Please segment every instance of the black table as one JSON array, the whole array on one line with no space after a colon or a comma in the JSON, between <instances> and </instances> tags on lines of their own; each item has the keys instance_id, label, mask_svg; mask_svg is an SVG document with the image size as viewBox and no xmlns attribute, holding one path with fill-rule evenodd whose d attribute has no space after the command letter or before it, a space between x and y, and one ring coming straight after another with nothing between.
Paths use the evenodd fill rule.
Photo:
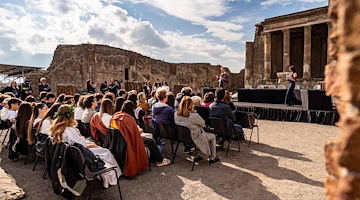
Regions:
<instances>
[{"instance_id":1,"label":"black table","mask_svg":"<svg viewBox=\"0 0 360 200\"><path fill-rule=\"evenodd\" d=\"M285 100L286 93L287 89L238 89L238 101L241 102L261 103L280 104L284 104ZM297 105L301 105L301 101L299 99L301 99L300 94L300 90L295 90L294 92L295 96L298 100Z\"/></svg>"}]
</instances>

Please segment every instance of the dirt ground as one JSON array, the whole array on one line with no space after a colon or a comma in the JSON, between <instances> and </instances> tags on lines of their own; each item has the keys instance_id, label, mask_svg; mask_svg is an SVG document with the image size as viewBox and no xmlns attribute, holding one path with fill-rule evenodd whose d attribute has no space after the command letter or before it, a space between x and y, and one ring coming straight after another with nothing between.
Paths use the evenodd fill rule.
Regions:
<instances>
[{"instance_id":1,"label":"dirt ground","mask_svg":"<svg viewBox=\"0 0 360 200\"><path fill-rule=\"evenodd\" d=\"M182 148L180 148L174 164L163 167L156 167L152 164L152 171L142 173L132 180L120 179L120 183L123 196L125 200L146 199L156 200L161 199L170 199L174 200L183 199L212 199L271 200L281 199L292 200L296 199L311 200L318 200L325 199L323 185L325 174L323 147L326 140L336 136L338 132L338 127L304 123L267 121L261 120L259 124L260 128L260 144L252 143L249 148L246 142L241 142L241 152L236 151L237 143L233 142L228 157L225 159L225 152L218 152L221 162L210 165L204 159L191 172L191 163L185 159L186 155L182 153ZM25 199L50 199L54 200L61 199L52 192L50 179L42 180L41 176L45 168L45 163L41 161L35 171L31 171L33 163L24 165L23 159L13 162L7 159L7 150L3 149L0 155L1 160L0 165L4 170L15 178L19 186L24 189L26 195ZM100 181L97 181L92 199L117 199L118 191L116 186L103 190ZM165 157L171 158L169 141L164 148ZM249 137L251 131L245 130L247 136ZM257 140L255 134L252 141ZM88 188L85 193L88 194Z\"/></svg>"}]
</instances>

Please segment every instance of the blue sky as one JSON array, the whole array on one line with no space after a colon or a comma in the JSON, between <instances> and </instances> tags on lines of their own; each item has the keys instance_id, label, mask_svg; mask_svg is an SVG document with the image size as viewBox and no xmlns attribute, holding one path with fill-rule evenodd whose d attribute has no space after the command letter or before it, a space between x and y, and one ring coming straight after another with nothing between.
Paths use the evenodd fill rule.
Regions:
<instances>
[{"instance_id":1,"label":"blue sky","mask_svg":"<svg viewBox=\"0 0 360 200\"><path fill-rule=\"evenodd\" d=\"M51 61L55 49L58 44L79 44L83 43L104 44L138 52L144 55L169 62L205 62L213 64L219 64L229 67L232 72L238 72L244 67L245 59L245 42L253 40L254 36L255 24L260 22L267 18L328 5L328 0L121 0L12 0L8 1L0 0L0 64L9 64L31 66L48 67Z\"/></svg>"}]
</instances>

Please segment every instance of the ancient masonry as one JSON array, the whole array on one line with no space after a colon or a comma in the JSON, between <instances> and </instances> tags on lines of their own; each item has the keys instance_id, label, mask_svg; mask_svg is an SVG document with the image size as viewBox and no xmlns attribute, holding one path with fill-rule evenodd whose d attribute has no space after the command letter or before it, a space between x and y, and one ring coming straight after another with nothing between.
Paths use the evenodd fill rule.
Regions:
<instances>
[{"instance_id":1,"label":"ancient masonry","mask_svg":"<svg viewBox=\"0 0 360 200\"><path fill-rule=\"evenodd\" d=\"M328 7L321 7L315 9L299 12L267 19L256 25L256 29L254 41L246 43L245 83L245 85L251 85L256 88L259 84L268 85L275 84L273 85L285 84L285 81L281 82L281 78L286 76L289 66L293 65L297 70L298 75L300 79L297 84L303 89L310 89L317 84L321 84L324 79L324 68L328 62L327 53L329 21L327 14Z\"/></svg>"},{"instance_id":2,"label":"ancient masonry","mask_svg":"<svg viewBox=\"0 0 360 200\"><path fill-rule=\"evenodd\" d=\"M359 37L360 33L360 0L351 1L347 0L331 0L329 6L329 15L332 27L330 35L329 51L330 63L326 68L325 75L325 86L328 95L332 95L336 97L337 108L340 115L340 120L337 125L341 128L339 137L328 142L325 147L326 167L328 174L325 184L327 198L330 200L356 200L360 199L360 41Z\"/></svg>"},{"instance_id":3,"label":"ancient masonry","mask_svg":"<svg viewBox=\"0 0 360 200\"><path fill-rule=\"evenodd\" d=\"M55 50L52 62L47 70L26 76L34 83L38 83L40 77L45 76L51 85L55 94L64 92L70 94L84 90L86 81L89 79L95 83L98 90L101 83L105 80L109 82L111 78L122 80L122 88L131 89L142 90L142 83L146 81L151 81L152 83L158 79L161 81L167 81L174 92L178 92L184 86L192 87L196 93L201 93L203 87L216 87L218 83L217 78L219 75L221 65L214 66L207 63L169 63L153 59L134 52L108 46L104 45L82 44L80 45L59 45ZM240 73L230 73L230 87L232 91L243 86L243 76L244 72Z\"/></svg>"}]
</instances>

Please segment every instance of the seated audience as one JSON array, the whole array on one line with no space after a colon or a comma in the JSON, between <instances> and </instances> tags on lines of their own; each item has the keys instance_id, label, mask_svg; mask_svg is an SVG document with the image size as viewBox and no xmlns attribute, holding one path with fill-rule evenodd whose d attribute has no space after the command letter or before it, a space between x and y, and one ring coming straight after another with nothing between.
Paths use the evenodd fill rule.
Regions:
<instances>
[{"instance_id":1,"label":"seated audience","mask_svg":"<svg viewBox=\"0 0 360 200\"><path fill-rule=\"evenodd\" d=\"M75 105L75 103L74 96L70 95L66 95L64 101L65 99L65 104L72 105L76 106Z\"/></svg>"},{"instance_id":2,"label":"seated audience","mask_svg":"<svg viewBox=\"0 0 360 200\"><path fill-rule=\"evenodd\" d=\"M226 90L225 92L225 96L223 102L224 100L224 103L229 105L232 111L236 110L236 106L234 104L231 100L231 96L229 91Z\"/></svg>"},{"instance_id":3,"label":"seated audience","mask_svg":"<svg viewBox=\"0 0 360 200\"><path fill-rule=\"evenodd\" d=\"M210 106L210 117L215 117L222 118L227 126L229 136L232 136L234 133L234 126L236 129L236 131L242 132L242 129L240 125L236 125L232 122L236 119L234 114L231 109L230 106L224 103L223 100L225 96L225 90L223 89L217 89L216 92L216 101L212 104Z\"/></svg>"},{"instance_id":4,"label":"seated audience","mask_svg":"<svg viewBox=\"0 0 360 200\"><path fill-rule=\"evenodd\" d=\"M2 105L3 107L0 112L1 114L0 116L2 121L3 121L7 120L8 112L9 112L9 108L8 103L11 98L7 95L3 95L3 97L5 97L2 102Z\"/></svg>"},{"instance_id":5,"label":"seated audience","mask_svg":"<svg viewBox=\"0 0 360 200\"><path fill-rule=\"evenodd\" d=\"M79 99L80 99L80 94L76 93L74 96L74 106L77 107Z\"/></svg>"},{"instance_id":6,"label":"seated audience","mask_svg":"<svg viewBox=\"0 0 360 200\"><path fill-rule=\"evenodd\" d=\"M58 110L58 117L55 119L50 128L50 131L52 134L53 143L57 143L66 142L72 145L75 143L77 143L86 147L96 155L100 157L100 159L104 160L109 163L116 166L117 175L120 176L121 172L119 167L111 152L107 149L99 147L93 144L91 145L86 145L86 139L82 136L77 128L75 128L77 123L74 118L74 113L69 105L62 105ZM103 182L103 187L107 188L110 185L116 185L118 177L117 178L114 171L111 171L101 175Z\"/></svg>"},{"instance_id":7,"label":"seated audience","mask_svg":"<svg viewBox=\"0 0 360 200\"><path fill-rule=\"evenodd\" d=\"M149 104L147 103L146 94L144 92L140 92L137 96L137 107L138 107L142 108L146 113L150 108Z\"/></svg>"},{"instance_id":8,"label":"seated audience","mask_svg":"<svg viewBox=\"0 0 360 200\"><path fill-rule=\"evenodd\" d=\"M100 112L96 113L91 119L90 125L91 127L91 134L95 142L98 142L100 139L100 143L103 143L104 141L105 136L110 125L110 121L112 117L113 111L113 103L108 99L104 99L101 105ZM102 136L98 134L100 134L101 132Z\"/></svg>"},{"instance_id":9,"label":"seated audience","mask_svg":"<svg viewBox=\"0 0 360 200\"><path fill-rule=\"evenodd\" d=\"M64 94L60 94L57 98L55 102L58 103L65 104L66 101L65 100L66 95Z\"/></svg>"},{"instance_id":10,"label":"seated audience","mask_svg":"<svg viewBox=\"0 0 360 200\"><path fill-rule=\"evenodd\" d=\"M40 95L40 102L46 104L47 98L47 94L49 93L45 92L41 92Z\"/></svg>"},{"instance_id":11,"label":"seated audience","mask_svg":"<svg viewBox=\"0 0 360 200\"><path fill-rule=\"evenodd\" d=\"M48 110L46 104L42 103L38 103L33 106L32 116L31 114L31 116L28 127L27 128L27 132L28 144L33 145L31 144L35 144L35 136L33 130L34 128L40 130L41 126L41 122L43 117L44 117Z\"/></svg>"},{"instance_id":12,"label":"seated audience","mask_svg":"<svg viewBox=\"0 0 360 200\"><path fill-rule=\"evenodd\" d=\"M10 85L4 88L4 89L0 92L4 94L8 92L9 92L13 93L14 97L19 98L20 96L20 90L15 81L12 81Z\"/></svg>"},{"instance_id":13,"label":"seated audience","mask_svg":"<svg viewBox=\"0 0 360 200\"><path fill-rule=\"evenodd\" d=\"M90 123L92 116L96 113L95 109L97 106L97 102L94 96L95 95L89 95L85 97L83 101L83 104L85 108L85 110L82 116L81 122L84 123Z\"/></svg>"},{"instance_id":14,"label":"seated audience","mask_svg":"<svg viewBox=\"0 0 360 200\"><path fill-rule=\"evenodd\" d=\"M45 134L51 136L50 127L52 123L55 119L55 114L58 110L58 108L63 104L57 103L56 103L51 106L43 117L40 123L41 127L40 128L40 133Z\"/></svg>"},{"instance_id":15,"label":"seated audience","mask_svg":"<svg viewBox=\"0 0 360 200\"><path fill-rule=\"evenodd\" d=\"M119 92L119 97L124 98L122 99L126 99L127 98L127 94L126 90L122 89L120 89Z\"/></svg>"},{"instance_id":16,"label":"seated audience","mask_svg":"<svg viewBox=\"0 0 360 200\"><path fill-rule=\"evenodd\" d=\"M148 103L151 108L152 108L152 107L156 102L157 101L155 97L155 95L156 91L154 89L152 92L151 90L150 97L148 100Z\"/></svg>"},{"instance_id":17,"label":"seated audience","mask_svg":"<svg viewBox=\"0 0 360 200\"><path fill-rule=\"evenodd\" d=\"M114 109L114 113L121 111L121 108L123 104L125 101L125 99L121 97L117 97L115 103Z\"/></svg>"},{"instance_id":18,"label":"seated audience","mask_svg":"<svg viewBox=\"0 0 360 200\"><path fill-rule=\"evenodd\" d=\"M199 149L202 153L210 157L209 162L214 163L219 161L219 159L216 155L216 137L213 133L209 133L205 132L203 128L206 126L204 121L199 114L195 112L193 103L190 97L184 97L180 103L177 111L174 117L176 124L186 127L191 131L191 137L195 144Z\"/></svg>"},{"instance_id":19,"label":"seated audience","mask_svg":"<svg viewBox=\"0 0 360 200\"><path fill-rule=\"evenodd\" d=\"M26 102L32 103L36 102L36 98L34 96L30 95L28 96L23 100Z\"/></svg>"},{"instance_id":20,"label":"seated audience","mask_svg":"<svg viewBox=\"0 0 360 200\"><path fill-rule=\"evenodd\" d=\"M213 93L211 92L209 92L205 94L203 99L203 103L201 105L205 107L209 108L210 106L214 101L215 97Z\"/></svg>"},{"instance_id":21,"label":"seated audience","mask_svg":"<svg viewBox=\"0 0 360 200\"><path fill-rule=\"evenodd\" d=\"M127 99L128 100L132 101L134 105L137 105L137 95L130 91L128 94Z\"/></svg>"},{"instance_id":22,"label":"seated audience","mask_svg":"<svg viewBox=\"0 0 360 200\"><path fill-rule=\"evenodd\" d=\"M181 102L182 98L186 96L190 96L191 98L192 94L191 96L192 92L192 89L189 87L183 87L180 92L180 94L179 92L176 96L176 98L174 106L176 108L178 108L179 103Z\"/></svg>"},{"instance_id":23,"label":"seated audience","mask_svg":"<svg viewBox=\"0 0 360 200\"><path fill-rule=\"evenodd\" d=\"M96 101L97 99L97 107L95 109L96 112L99 112L101 105L104 95L100 93L96 93L95 96Z\"/></svg>"},{"instance_id":24,"label":"seated audience","mask_svg":"<svg viewBox=\"0 0 360 200\"><path fill-rule=\"evenodd\" d=\"M154 121L157 123L167 123L174 124L174 115L175 111L173 108L166 104L166 103L168 99L166 90L163 88L159 88L156 92L156 98L160 101L154 105L152 109Z\"/></svg>"},{"instance_id":25,"label":"seated audience","mask_svg":"<svg viewBox=\"0 0 360 200\"><path fill-rule=\"evenodd\" d=\"M85 110L85 107L83 103L84 99L87 96L81 96L79 99L78 104L75 110L75 120L78 122L82 120L82 116Z\"/></svg>"},{"instance_id":26,"label":"seated audience","mask_svg":"<svg viewBox=\"0 0 360 200\"><path fill-rule=\"evenodd\" d=\"M167 103L170 107L174 108L175 102L175 97L173 93L171 92L167 92L168 99Z\"/></svg>"},{"instance_id":27,"label":"seated audience","mask_svg":"<svg viewBox=\"0 0 360 200\"><path fill-rule=\"evenodd\" d=\"M48 107L49 109L55 102L56 98L54 94L48 93L46 97L47 101L46 100L46 104Z\"/></svg>"},{"instance_id":28,"label":"seated audience","mask_svg":"<svg viewBox=\"0 0 360 200\"><path fill-rule=\"evenodd\" d=\"M106 92L103 98L103 99L107 99L105 98L110 99L114 104L116 97L114 94L115 93L110 92Z\"/></svg>"},{"instance_id":29,"label":"seated audience","mask_svg":"<svg viewBox=\"0 0 360 200\"><path fill-rule=\"evenodd\" d=\"M29 121L31 117L32 113L32 108L31 104L26 102L21 103L21 101L18 99L13 99L9 101L9 107L10 109L8 118L13 122L15 123L15 135L13 131L10 133L9 150L9 158L12 159L18 158L19 154L26 155L28 154L28 147L27 128L29 125ZM19 111L16 113L17 109ZM22 104L19 106L20 103Z\"/></svg>"},{"instance_id":30,"label":"seated audience","mask_svg":"<svg viewBox=\"0 0 360 200\"><path fill-rule=\"evenodd\" d=\"M194 104L194 108L199 115L205 120L205 124L208 126L212 125L210 123L209 114L210 116L209 112L209 108L207 108L203 106L201 106L201 97L199 96L195 96L191 97L191 98Z\"/></svg>"}]
</instances>

